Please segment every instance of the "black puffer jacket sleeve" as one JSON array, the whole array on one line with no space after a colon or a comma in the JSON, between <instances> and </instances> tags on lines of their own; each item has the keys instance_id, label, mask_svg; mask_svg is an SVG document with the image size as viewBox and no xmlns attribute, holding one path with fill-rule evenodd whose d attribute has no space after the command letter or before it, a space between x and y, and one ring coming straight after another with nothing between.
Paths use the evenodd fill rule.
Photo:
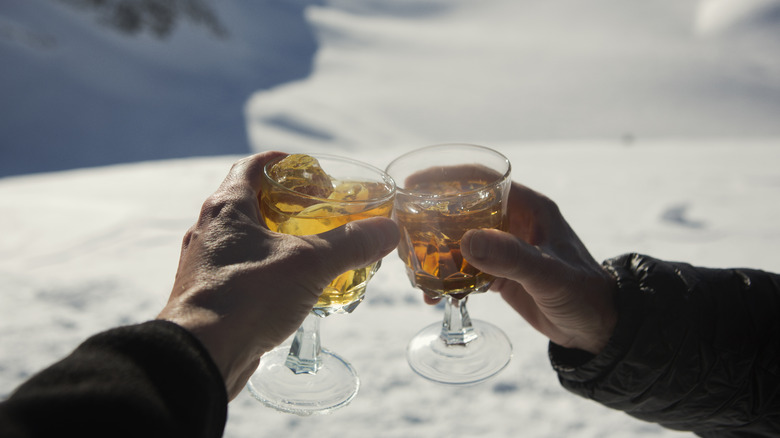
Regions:
<instances>
[{"instance_id":1,"label":"black puffer jacket sleeve","mask_svg":"<svg viewBox=\"0 0 780 438\"><path fill-rule=\"evenodd\" d=\"M635 253L606 261L605 265L618 279L617 303L619 318L613 337L598 356L550 344L550 357L562 385L570 391L649 422L655 422L671 429L692 431L703 437L780 437L780 276L756 270L742 269L706 269L682 263L665 262Z\"/></svg>"},{"instance_id":2,"label":"black puffer jacket sleeve","mask_svg":"<svg viewBox=\"0 0 780 438\"><path fill-rule=\"evenodd\" d=\"M20 386L8 399L0 404L0 438L54 437L115 437L216 438L222 435L227 415L227 393L219 371L206 350L194 336L176 324L165 321L152 321L142 324L112 329L89 338L67 357L39 373Z\"/></svg>"}]
</instances>

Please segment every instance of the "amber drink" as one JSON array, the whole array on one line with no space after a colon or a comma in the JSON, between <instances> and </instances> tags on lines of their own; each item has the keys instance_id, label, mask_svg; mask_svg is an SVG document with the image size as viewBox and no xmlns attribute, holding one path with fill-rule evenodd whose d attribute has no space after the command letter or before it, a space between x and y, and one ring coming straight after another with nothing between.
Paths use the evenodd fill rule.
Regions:
<instances>
[{"instance_id":1,"label":"amber drink","mask_svg":"<svg viewBox=\"0 0 780 438\"><path fill-rule=\"evenodd\" d=\"M270 230L291 235L307 235L323 233L352 221L377 216L390 217L393 205L393 185L391 181L358 179L358 175L331 176L319 164L316 158L296 153L266 167L266 184L260 198L261 213ZM363 268L345 272L332 281L324 290L313 311L321 317L334 313L349 313L362 301L367 283L379 267L379 262Z\"/></svg>"},{"instance_id":2,"label":"amber drink","mask_svg":"<svg viewBox=\"0 0 780 438\"><path fill-rule=\"evenodd\" d=\"M502 180L501 175L476 166L431 167L412 176L396 199L396 218L403 234L399 248L400 258L405 262L410 281L430 296L436 298L445 295L461 298L472 292L482 292L487 291L494 278L474 268L461 256L460 241L464 233L470 229L485 228L503 229L505 222L503 191L509 180Z\"/></svg>"},{"instance_id":3,"label":"amber drink","mask_svg":"<svg viewBox=\"0 0 780 438\"><path fill-rule=\"evenodd\" d=\"M482 146L463 144L444 144L421 148L398 157L389 164L386 171L397 183L394 215L401 231L398 253L405 264L410 283L432 298L444 298L445 308L442 322L429 325L412 338L407 349L407 359L412 369L421 376L436 382L457 385L481 382L497 374L510 362L512 346L503 331L486 321L471 319L467 310L468 294L487 291L494 278L470 265L461 254L461 239L468 230L484 228L504 230L507 226L507 202L510 185L511 166L507 158L496 151Z\"/></svg>"},{"instance_id":4,"label":"amber drink","mask_svg":"<svg viewBox=\"0 0 780 438\"><path fill-rule=\"evenodd\" d=\"M383 171L372 166L347 158L325 155L293 154L267 163L264 169L259 204L262 216L269 229L276 232L298 236L318 234L332 230L349 222L377 216L391 217L395 188L393 180ZM379 267L378 263L343 273L333 280L323 291L318 301L297 331L292 340L262 355L257 369L248 380L247 388L252 396L265 405L280 411L304 416L328 412L348 405L358 392L360 380L355 369L341 356L322 347L319 326L321 318L334 313L351 313L363 299L367 283ZM299 266L302 272L317 266ZM316 260L312 263L328 263Z\"/></svg>"}]
</instances>

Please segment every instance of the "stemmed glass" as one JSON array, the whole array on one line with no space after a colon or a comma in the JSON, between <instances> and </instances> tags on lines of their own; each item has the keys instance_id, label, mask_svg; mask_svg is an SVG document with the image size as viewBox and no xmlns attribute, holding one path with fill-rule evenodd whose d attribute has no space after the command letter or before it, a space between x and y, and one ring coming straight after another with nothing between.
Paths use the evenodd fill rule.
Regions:
<instances>
[{"instance_id":1,"label":"stemmed glass","mask_svg":"<svg viewBox=\"0 0 780 438\"><path fill-rule=\"evenodd\" d=\"M327 155L305 155L297 154L287 158L282 165L274 167L280 160L269 161L264 170L260 207L265 222L272 231L296 235L318 234L359 219L378 216L391 217L395 186L393 181L384 171L351 159ZM257 371L250 377L247 387L252 396L266 405L280 411L302 415L327 412L346 405L355 397L359 387L359 379L353 366L336 354L320 347L319 319L335 313L351 313L363 299L367 283L379 267L380 261L363 268L343 273L326 287L315 306L295 335L291 345L283 345L263 355Z\"/></svg>"},{"instance_id":2,"label":"stemmed glass","mask_svg":"<svg viewBox=\"0 0 780 438\"><path fill-rule=\"evenodd\" d=\"M466 230L478 228L505 229L511 166L507 158L492 149L470 144L441 144L422 148L400 156L389 164L386 171L397 183L394 214L401 231L401 241L397 250L412 284L430 297L446 299L443 322L429 325L415 335L407 347L407 358L412 370L431 381L450 384L468 384L480 382L500 372L510 362L512 349L510 341L501 329L488 322L470 319L466 305L469 294L487 291L495 278L474 268L461 256L460 241Z\"/></svg>"}]
</instances>

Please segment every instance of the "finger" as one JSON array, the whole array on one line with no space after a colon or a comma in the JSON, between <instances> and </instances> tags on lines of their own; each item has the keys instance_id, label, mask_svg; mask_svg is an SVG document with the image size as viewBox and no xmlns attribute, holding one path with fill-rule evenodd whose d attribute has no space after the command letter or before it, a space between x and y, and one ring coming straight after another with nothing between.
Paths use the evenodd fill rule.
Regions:
<instances>
[{"instance_id":1,"label":"finger","mask_svg":"<svg viewBox=\"0 0 780 438\"><path fill-rule=\"evenodd\" d=\"M424 301L425 303L430 305L434 305L438 304L441 300L441 297L438 298L434 298L429 296L425 294L423 294Z\"/></svg>"},{"instance_id":2,"label":"finger","mask_svg":"<svg viewBox=\"0 0 780 438\"><path fill-rule=\"evenodd\" d=\"M231 169L223 184L249 184L256 192L260 192L265 165L269 162L280 157L286 156L288 154L277 151L267 151L247 157L236 162Z\"/></svg>"},{"instance_id":3,"label":"finger","mask_svg":"<svg viewBox=\"0 0 780 438\"><path fill-rule=\"evenodd\" d=\"M363 267L377 261L395 249L400 239L400 235L397 225L391 219L380 217L375 217L352 222L343 226L315 236L301 236L301 238L310 240L314 242L325 242L329 253L323 253L322 258L332 272L339 273Z\"/></svg>"},{"instance_id":4,"label":"finger","mask_svg":"<svg viewBox=\"0 0 780 438\"><path fill-rule=\"evenodd\" d=\"M549 323L544 313L539 309L537 300L550 291L550 283L559 280L563 275L556 263L537 249L512 235L501 231L484 229L468 231L462 239L461 251L468 262L482 271L499 277L494 285L493 289L499 291L505 301L534 327L544 333Z\"/></svg>"},{"instance_id":5,"label":"finger","mask_svg":"<svg viewBox=\"0 0 780 438\"><path fill-rule=\"evenodd\" d=\"M480 229L467 231L461 242L461 251L466 260L475 267L491 275L516 281L525 286L528 281L533 283L546 277L554 274L554 265L536 248L508 233L491 229Z\"/></svg>"},{"instance_id":6,"label":"finger","mask_svg":"<svg viewBox=\"0 0 780 438\"><path fill-rule=\"evenodd\" d=\"M508 199L509 232L532 245L538 245L546 240L551 217L560 216L557 205L550 199L544 195L516 182L512 183Z\"/></svg>"},{"instance_id":7,"label":"finger","mask_svg":"<svg viewBox=\"0 0 780 438\"><path fill-rule=\"evenodd\" d=\"M541 323L545 318L539 309L534 298L530 295L517 283L506 279L501 278L496 281L491 289L496 290L511 307L534 327L538 329L541 327Z\"/></svg>"}]
</instances>

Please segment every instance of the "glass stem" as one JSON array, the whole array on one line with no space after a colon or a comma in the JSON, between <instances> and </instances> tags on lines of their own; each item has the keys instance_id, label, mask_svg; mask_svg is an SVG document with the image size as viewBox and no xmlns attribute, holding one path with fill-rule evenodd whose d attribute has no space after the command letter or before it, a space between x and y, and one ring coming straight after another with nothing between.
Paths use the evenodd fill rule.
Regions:
<instances>
[{"instance_id":1,"label":"glass stem","mask_svg":"<svg viewBox=\"0 0 780 438\"><path fill-rule=\"evenodd\" d=\"M446 297L444 317L442 326L441 339L448 345L466 345L477 338L478 336L472 325L471 320L466 307L468 296L459 300L450 296Z\"/></svg>"},{"instance_id":2,"label":"glass stem","mask_svg":"<svg viewBox=\"0 0 780 438\"><path fill-rule=\"evenodd\" d=\"M288 368L296 374L316 374L322 364L321 356L320 333L320 317L311 312L304 321L297 331L289 351L285 364Z\"/></svg>"}]
</instances>

